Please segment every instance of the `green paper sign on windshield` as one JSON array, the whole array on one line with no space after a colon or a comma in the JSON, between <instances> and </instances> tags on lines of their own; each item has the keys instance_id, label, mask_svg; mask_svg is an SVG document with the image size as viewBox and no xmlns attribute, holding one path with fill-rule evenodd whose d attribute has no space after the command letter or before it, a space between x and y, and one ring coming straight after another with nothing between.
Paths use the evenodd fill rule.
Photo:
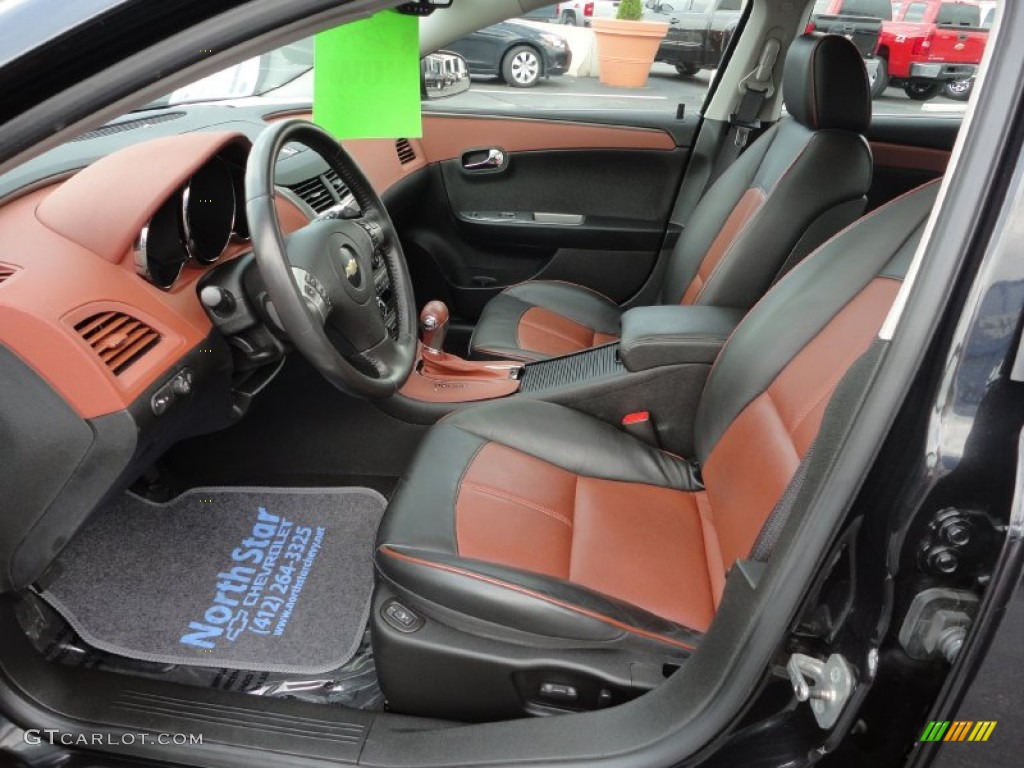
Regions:
<instances>
[{"instance_id":1,"label":"green paper sign on windshield","mask_svg":"<svg viewBox=\"0 0 1024 768\"><path fill-rule=\"evenodd\" d=\"M413 138L422 136L421 117L418 18L399 14L394 11L383 11L371 17L320 33L315 37L313 118L316 123L340 139L353 138Z\"/></svg>"}]
</instances>

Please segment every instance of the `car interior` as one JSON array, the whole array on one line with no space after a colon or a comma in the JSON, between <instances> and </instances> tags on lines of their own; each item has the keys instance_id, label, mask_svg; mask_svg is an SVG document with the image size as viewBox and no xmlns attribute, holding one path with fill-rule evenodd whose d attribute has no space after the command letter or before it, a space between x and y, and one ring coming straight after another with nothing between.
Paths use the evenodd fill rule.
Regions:
<instances>
[{"instance_id":1,"label":"car interior","mask_svg":"<svg viewBox=\"0 0 1024 768\"><path fill-rule=\"evenodd\" d=\"M835 457L880 351L877 339L922 246L963 121L961 113L874 114L862 55L844 36L803 33L814 4L752 0L701 110L575 110L572 106L485 112L425 99L422 137L339 140L312 122L311 104L283 99L153 106L151 88L116 120L98 113L91 127L0 173L0 438L13 449L0 464L5 513L0 520L0 668L65 716L150 728L190 719L220 740L315 759L396 765L460 740L466 750L505 720L539 723L636 711L652 730L694 691L693 707L714 706L697 681L717 664L741 664L738 644L777 603L765 588L794 559L800 531L816 522L798 491ZM421 54L543 3L458 1L420 20ZM766 84L756 127L731 125L751 73ZM330 18L280 31L266 51L366 13L339 6ZM542 750L560 731L531 731ZM600 720L581 719L581 734L600 730ZM87 684L91 702L71 703Z\"/></svg>"}]
</instances>

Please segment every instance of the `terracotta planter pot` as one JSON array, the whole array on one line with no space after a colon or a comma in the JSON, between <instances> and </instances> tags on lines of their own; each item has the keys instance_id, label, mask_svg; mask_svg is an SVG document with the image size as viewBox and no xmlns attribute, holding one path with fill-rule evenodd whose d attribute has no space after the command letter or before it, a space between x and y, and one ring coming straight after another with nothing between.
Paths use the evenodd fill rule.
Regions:
<instances>
[{"instance_id":1,"label":"terracotta planter pot","mask_svg":"<svg viewBox=\"0 0 1024 768\"><path fill-rule=\"evenodd\" d=\"M660 42L668 32L668 23L641 21L629 21L614 19L594 19L593 24L596 40L601 82L607 85L623 87L643 87L646 82Z\"/></svg>"}]
</instances>

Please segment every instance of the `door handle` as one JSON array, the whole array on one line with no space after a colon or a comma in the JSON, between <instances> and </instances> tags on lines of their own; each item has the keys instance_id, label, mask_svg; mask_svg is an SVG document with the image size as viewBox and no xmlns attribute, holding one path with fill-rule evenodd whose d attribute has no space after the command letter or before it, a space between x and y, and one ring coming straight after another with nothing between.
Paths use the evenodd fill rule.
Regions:
<instances>
[{"instance_id":1,"label":"door handle","mask_svg":"<svg viewBox=\"0 0 1024 768\"><path fill-rule=\"evenodd\" d=\"M481 150L464 153L462 161L462 166L464 170L473 171L489 171L499 170L504 167L506 160L506 156L503 150L496 148L490 148L486 150L486 156L478 160L472 160L471 158L477 155Z\"/></svg>"}]
</instances>

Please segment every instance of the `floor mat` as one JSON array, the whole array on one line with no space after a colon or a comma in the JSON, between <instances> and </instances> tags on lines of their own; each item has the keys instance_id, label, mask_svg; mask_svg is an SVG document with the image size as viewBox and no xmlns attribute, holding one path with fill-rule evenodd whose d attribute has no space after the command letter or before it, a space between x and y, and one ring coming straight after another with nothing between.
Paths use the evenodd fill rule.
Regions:
<instances>
[{"instance_id":1,"label":"floor mat","mask_svg":"<svg viewBox=\"0 0 1024 768\"><path fill-rule=\"evenodd\" d=\"M386 502L380 494L364 488L322 489L217 488L192 490L165 504L155 504L128 494L113 508L97 513L92 523L75 537L57 561L56 577L41 594L87 642L105 651L145 661L311 674L339 668L357 651L368 616L373 582L372 556L375 533Z\"/></svg>"}]
</instances>

